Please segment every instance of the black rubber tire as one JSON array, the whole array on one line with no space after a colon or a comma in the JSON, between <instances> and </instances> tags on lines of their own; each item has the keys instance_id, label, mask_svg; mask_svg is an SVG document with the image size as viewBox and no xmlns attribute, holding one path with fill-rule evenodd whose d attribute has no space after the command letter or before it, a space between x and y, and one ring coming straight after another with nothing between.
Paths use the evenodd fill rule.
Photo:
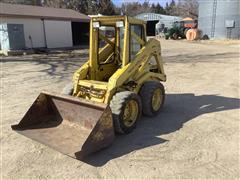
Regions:
<instances>
[{"instance_id":1,"label":"black rubber tire","mask_svg":"<svg viewBox=\"0 0 240 180\"><path fill-rule=\"evenodd\" d=\"M72 82L67 84L66 84L61 93L61 94L68 95L72 95L73 93L73 83Z\"/></svg>"},{"instance_id":2,"label":"black rubber tire","mask_svg":"<svg viewBox=\"0 0 240 180\"><path fill-rule=\"evenodd\" d=\"M141 116L142 112L142 107L141 100L140 96L130 91L123 91L125 92L120 92L115 94L112 99L110 103L110 107L112 112L113 117L113 121L115 130L116 133L123 134L127 134L131 132L132 132ZM135 122L132 126L128 127L124 125L123 120L123 115L125 107L128 101L131 101L129 100L134 100L137 102L138 106L138 114L137 118Z\"/></svg>"},{"instance_id":3,"label":"black rubber tire","mask_svg":"<svg viewBox=\"0 0 240 180\"><path fill-rule=\"evenodd\" d=\"M165 91L164 87L160 82L154 81L147 81L149 82L145 82L141 88L140 93L139 92L142 101L143 115L148 116L155 116L159 113L162 108L164 104L165 98ZM162 98L162 102L159 109L156 111L153 109L152 104L152 99L154 91L158 88L160 88L163 97Z\"/></svg>"},{"instance_id":4,"label":"black rubber tire","mask_svg":"<svg viewBox=\"0 0 240 180\"><path fill-rule=\"evenodd\" d=\"M179 39L178 38L178 34L177 33L173 33L172 38L175 40Z\"/></svg>"}]
</instances>

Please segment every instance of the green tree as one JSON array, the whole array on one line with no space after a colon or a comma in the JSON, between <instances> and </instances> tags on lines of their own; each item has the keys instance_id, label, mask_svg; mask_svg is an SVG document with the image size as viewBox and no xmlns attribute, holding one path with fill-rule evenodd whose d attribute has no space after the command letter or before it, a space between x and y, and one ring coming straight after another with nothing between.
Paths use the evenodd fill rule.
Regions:
<instances>
[{"instance_id":1,"label":"green tree","mask_svg":"<svg viewBox=\"0 0 240 180\"><path fill-rule=\"evenodd\" d=\"M32 5L41 6L42 5L42 1L40 0L0 0L0 2L4 3L19 4Z\"/></svg>"},{"instance_id":2,"label":"green tree","mask_svg":"<svg viewBox=\"0 0 240 180\"><path fill-rule=\"evenodd\" d=\"M157 5L156 5L154 10L152 11L155 13L162 14L166 14L166 12L164 8L159 4L161 3L157 3Z\"/></svg>"},{"instance_id":3,"label":"green tree","mask_svg":"<svg viewBox=\"0 0 240 180\"><path fill-rule=\"evenodd\" d=\"M66 8L66 4L64 0L43 0L41 3L42 6L52 7L57 8Z\"/></svg>"},{"instance_id":4,"label":"green tree","mask_svg":"<svg viewBox=\"0 0 240 180\"><path fill-rule=\"evenodd\" d=\"M168 1L165 6L165 11L168 16L170 13L170 7L168 3Z\"/></svg>"},{"instance_id":5,"label":"green tree","mask_svg":"<svg viewBox=\"0 0 240 180\"><path fill-rule=\"evenodd\" d=\"M151 6L149 2L148 1L144 1L144 2L141 6L142 9L146 12L150 12L151 10Z\"/></svg>"},{"instance_id":6,"label":"green tree","mask_svg":"<svg viewBox=\"0 0 240 180\"><path fill-rule=\"evenodd\" d=\"M183 17L187 17L188 15L188 17L197 18L198 16L198 1L196 0L178 0L177 9L178 7L178 15Z\"/></svg>"},{"instance_id":7,"label":"green tree","mask_svg":"<svg viewBox=\"0 0 240 180\"><path fill-rule=\"evenodd\" d=\"M164 8L158 3L156 6L154 4L152 9L151 5L148 0L145 0L144 3L135 2L123 3L121 7L115 7L111 0L0 0L1 2L10 3L25 4L30 5L34 5L50 7L61 8L66 8L75 10L88 15L94 15L99 13L105 15L125 14L127 15L134 16L141 13L148 12L155 12L156 10L156 13L165 14Z\"/></svg>"},{"instance_id":8,"label":"green tree","mask_svg":"<svg viewBox=\"0 0 240 180\"><path fill-rule=\"evenodd\" d=\"M65 2L67 8L72 9L73 9L82 13L91 15L96 14L98 13L98 9L99 3L97 0L67 0L63 1Z\"/></svg>"},{"instance_id":9,"label":"green tree","mask_svg":"<svg viewBox=\"0 0 240 180\"><path fill-rule=\"evenodd\" d=\"M152 12L151 3L150 5L148 1L146 1L142 4L138 2L124 3L123 3L121 7L121 12L126 15L133 16L134 16L141 13Z\"/></svg>"},{"instance_id":10,"label":"green tree","mask_svg":"<svg viewBox=\"0 0 240 180\"><path fill-rule=\"evenodd\" d=\"M151 8L152 12L155 12L156 8L155 4L153 3L152 2Z\"/></svg>"},{"instance_id":11,"label":"green tree","mask_svg":"<svg viewBox=\"0 0 240 180\"><path fill-rule=\"evenodd\" d=\"M176 6L175 0L172 0L169 6L172 8Z\"/></svg>"},{"instance_id":12,"label":"green tree","mask_svg":"<svg viewBox=\"0 0 240 180\"><path fill-rule=\"evenodd\" d=\"M115 9L115 7L111 0L100 0L99 2L99 6L98 13L105 15L114 15L116 14Z\"/></svg>"},{"instance_id":13,"label":"green tree","mask_svg":"<svg viewBox=\"0 0 240 180\"><path fill-rule=\"evenodd\" d=\"M172 0L169 5L167 1L165 9L167 15L177 15L176 10L177 12L177 7L175 1L176 0Z\"/></svg>"}]
</instances>

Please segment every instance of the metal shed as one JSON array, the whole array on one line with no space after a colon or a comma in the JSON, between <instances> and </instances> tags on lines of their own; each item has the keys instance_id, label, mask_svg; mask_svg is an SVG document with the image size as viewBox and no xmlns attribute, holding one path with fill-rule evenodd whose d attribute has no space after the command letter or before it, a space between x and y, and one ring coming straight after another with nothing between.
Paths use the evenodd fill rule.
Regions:
<instances>
[{"instance_id":1,"label":"metal shed","mask_svg":"<svg viewBox=\"0 0 240 180\"><path fill-rule=\"evenodd\" d=\"M170 28L171 28L174 22L177 21L179 21L183 18L176 16L171 16L159 14L153 13L141 13L143 14L139 14L136 16L135 17L139 19L143 20L147 22L147 35L150 36L155 36L155 28L156 24L160 22L160 24L164 24L165 27Z\"/></svg>"},{"instance_id":2,"label":"metal shed","mask_svg":"<svg viewBox=\"0 0 240 180\"><path fill-rule=\"evenodd\" d=\"M90 18L86 15L80 13L76 11L68 9L64 9L44 7L26 5L10 4L4 3L0 3L1 10L0 13L0 42L2 51L16 50L38 48L55 48L70 47L74 46L88 43L88 39L89 25Z\"/></svg>"}]
</instances>

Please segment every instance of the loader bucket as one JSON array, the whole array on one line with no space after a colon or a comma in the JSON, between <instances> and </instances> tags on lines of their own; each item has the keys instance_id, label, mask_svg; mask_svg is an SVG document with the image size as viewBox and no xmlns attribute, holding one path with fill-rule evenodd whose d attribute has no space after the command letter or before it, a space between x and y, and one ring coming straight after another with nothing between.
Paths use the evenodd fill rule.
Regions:
<instances>
[{"instance_id":1,"label":"loader bucket","mask_svg":"<svg viewBox=\"0 0 240 180\"><path fill-rule=\"evenodd\" d=\"M12 129L23 135L48 146L62 153L78 159L82 159L86 156L110 145L115 138L111 111L107 104L97 103L74 97L62 95L55 95L51 93L42 92L38 97L18 125L12 125Z\"/></svg>"}]
</instances>

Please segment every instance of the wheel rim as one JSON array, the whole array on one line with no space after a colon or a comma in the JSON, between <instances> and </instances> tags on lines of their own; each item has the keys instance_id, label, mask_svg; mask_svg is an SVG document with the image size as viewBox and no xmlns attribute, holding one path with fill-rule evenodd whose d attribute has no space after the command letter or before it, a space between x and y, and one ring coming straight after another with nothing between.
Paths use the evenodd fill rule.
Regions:
<instances>
[{"instance_id":1,"label":"wheel rim","mask_svg":"<svg viewBox=\"0 0 240 180\"><path fill-rule=\"evenodd\" d=\"M152 101L152 107L154 111L158 111L162 103L162 94L160 89L159 88L157 89L153 92Z\"/></svg>"},{"instance_id":2,"label":"wheel rim","mask_svg":"<svg viewBox=\"0 0 240 180\"><path fill-rule=\"evenodd\" d=\"M125 126L130 127L136 122L138 115L138 111L139 111L138 107L138 103L134 100L129 100L131 101L128 101L125 107L123 117L123 122Z\"/></svg>"}]
</instances>

